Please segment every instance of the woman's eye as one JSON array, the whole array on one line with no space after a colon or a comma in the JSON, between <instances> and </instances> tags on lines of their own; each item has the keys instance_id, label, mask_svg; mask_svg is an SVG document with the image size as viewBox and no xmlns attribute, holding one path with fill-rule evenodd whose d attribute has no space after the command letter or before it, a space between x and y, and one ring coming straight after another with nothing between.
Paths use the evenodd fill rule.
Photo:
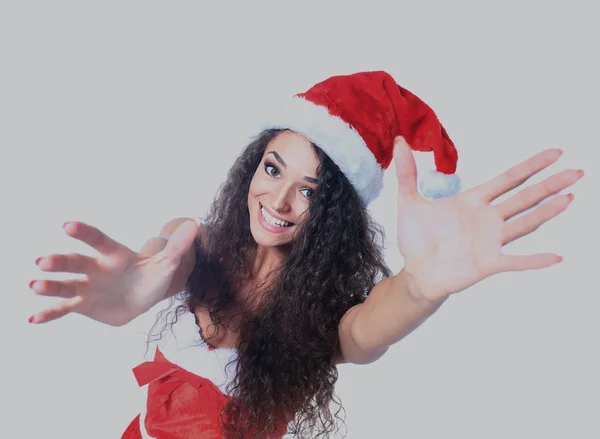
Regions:
<instances>
[{"instance_id":1,"label":"woman's eye","mask_svg":"<svg viewBox=\"0 0 600 439\"><path fill-rule=\"evenodd\" d=\"M308 188L301 190L301 191L307 199L310 199L314 194L314 190L309 188Z\"/></svg>"},{"instance_id":2,"label":"woman's eye","mask_svg":"<svg viewBox=\"0 0 600 439\"><path fill-rule=\"evenodd\" d=\"M273 177L275 177L279 176L279 172L278 168L273 165L267 164L265 166L265 170L267 174Z\"/></svg>"}]
</instances>

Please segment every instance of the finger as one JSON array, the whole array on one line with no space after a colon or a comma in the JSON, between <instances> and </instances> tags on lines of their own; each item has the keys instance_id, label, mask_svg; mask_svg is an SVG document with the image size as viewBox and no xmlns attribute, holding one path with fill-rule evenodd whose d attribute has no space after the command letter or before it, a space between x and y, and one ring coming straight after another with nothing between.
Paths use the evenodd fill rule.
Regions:
<instances>
[{"instance_id":1,"label":"finger","mask_svg":"<svg viewBox=\"0 0 600 439\"><path fill-rule=\"evenodd\" d=\"M563 152L558 149L549 149L535 155L521 163L511 168L489 181L470 190L470 192L474 192L483 200L490 202L513 189L521 185L532 176L556 162Z\"/></svg>"},{"instance_id":2,"label":"finger","mask_svg":"<svg viewBox=\"0 0 600 439\"><path fill-rule=\"evenodd\" d=\"M548 197L555 194L572 185L583 176L583 171L567 170L552 176L541 182L526 188L499 204L494 206L500 216L507 220L535 206Z\"/></svg>"},{"instance_id":3,"label":"finger","mask_svg":"<svg viewBox=\"0 0 600 439\"><path fill-rule=\"evenodd\" d=\"M64 228L65 232L70 236L83 242L94 248L98 252L105 255L111 255L125 249L130 250L123 245L107 236L107 235L98 229L82 222L75 221L65 223Z\"/></svg>"},{"instance_id":4,"label":"finger","mask_svg":"<svg viewBox=\"0 0 600 439\"><path fill-rule=\"evenodd\" d=\"M399 194L406 197L411 197L418 194L417 187L417 169L414 157L409 145L408 145L403 137L399 136L395 138L394 147L394 157L395 167L399 190Z\"/></svg>"},{"instance_id":5,"label":"finger","mask_svg":"<svg viewBox=\"0 0 600 439\"><path fill-rule=\"evenodd\" d=\"M541 205L534 210L520 217L508 222L504 227L502 244L505 245L521 237L529 234L536 230L539 226L553 218L565 210L574 198L572 194L558 196L547 202Z\"/></svg>"},{"instance_id":6,"label":"finger","mask_svg":"<svg viewBox=\"0 0 600 439\"><path fill-rule=\"evenodd\" d=\"M198 234L198 223L194 220L189 220L180 225L169 238L163 252L166 257L175 262L179 263L182 256L191 246Z\"/></svg>"},{"instance_id":7,"label":"finger","mask_svg":"<svg viewBox=\"0 0 600 439\"><path fill-rule=\"evenodd\" d=\"M73 254L54 254L42 258L37 261L37 265L41 270L49 272L65 272L83 274L88 274L95 268L96 264L95 259L84 255L72 253Z\"/></svg>"},{"instance_id":8,"label":"finger","mask_svg":"<svg viewBox=\"0 0 600 439\"><path fill-rule=\"evenodd\" d=\"M81 302L81 297L74 297L76 298L64 300L59 302L53 306L31 316L30 321L32 323L46 323L60 318L74 311L75 307Z\"/></svg>"},{"instance_id":9,"label":"finger","mask_svg":"<svg viewBox=\"0 0 600 439\"><path fill-rule=\"evenodd\" d=\"M72 298L80 294L82 287L86 284L85 280L75 279L68 280L62 281L38 280L33 281L30 283L30 287L37 295L66 298Z\"/></svg>"},{"instance_id":10,"label":"finger","mask_svg":"<svg viewBox=\"0 0 600 439\"><path fill-rule=\"evenodd\" d=\"M499 272L516 271L522 271L534 269L542 269L556 264L562 262L562 257L552 253L542 253L544 254L524 255L502 255L499 261Z\"/></svg>"},{"instance_id":11,"label":"finger","mask_svg":"<svg viewBox=\"0 0 600 439\"><path fill-rule=\"evenodd\" d=\"M72 253L73 254L53 254L39 259L36 263L41 270L49 272L65 272L81 274L88 274L95 268L96 264L95 259L84 255Z\"/></svg>"},{"instance_id":12,"label":"finger","mask_svg":"<svg viewBox=\"0 0 600 439\"><path fill-rule=\"evenodd\" d=\"M142 249L138 253L139 258L147 258L151 257L164 249L168 240L169 239L161 236L156 236L151 238L145 243Z\"/></svg>"}]
</instances>

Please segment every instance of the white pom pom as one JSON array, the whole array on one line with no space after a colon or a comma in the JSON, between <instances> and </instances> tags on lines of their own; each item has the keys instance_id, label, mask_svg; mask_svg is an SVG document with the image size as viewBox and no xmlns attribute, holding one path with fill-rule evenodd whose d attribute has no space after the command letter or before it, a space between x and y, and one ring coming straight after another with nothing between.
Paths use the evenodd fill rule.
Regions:
<instances>
[{"instance_id":1,"label":"white pom pom","mask_svg":"<svg viewBox=\"0 0 600 439\"><path fill-rule=\"evenodd\" d=\"M420 182L419 189L422 195L426 198L433 199L437 199L450 196L460 192L461 188L461 181L457 174L446 174L438 172L434 170L429 170L425 176Z\"/></svg>"}]
</instances>

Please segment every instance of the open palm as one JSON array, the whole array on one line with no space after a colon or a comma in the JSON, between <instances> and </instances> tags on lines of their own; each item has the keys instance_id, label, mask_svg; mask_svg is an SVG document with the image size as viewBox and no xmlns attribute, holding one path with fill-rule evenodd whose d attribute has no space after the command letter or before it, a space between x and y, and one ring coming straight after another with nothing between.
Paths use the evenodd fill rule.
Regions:
<instances>
[{"instance_id":1,"label":"open palm","mask_svg":"<svg viewBox=\"0 0 600 439\"><path fill-rule=\"evenodd\" d=\"M30 321L36 323L43 323L58 319L72 312L78 313L103 323L116 326L124 325L149 309L165 297L184 253L190 248L197 234L198 226L195 221L189 220L180 225L167 240L162 251L152 251L148 254L141 252L135 252L111 238L97 228L82 222L72 222L64 228L68 235L89 245L99 253L96 257L79 254L53 254L35 261L42 271L84 274L83 278L59 280L39 280L31 282L30 287L39 295L63 298L33 316Z\"/></svg>"},{"instance_id":2,"label":"open palm","mask_svg":"<svg viewBox=\"0 0 600 439\"><path fill-rule=\"evenodd\" d=\"M438 300L460 291L494 274L502 272L545 268L561 261L562 257L551 253L528 255L505 255L502 251L504 245L530 233L565 209L573 198L571 194L561 194L538 206L543 201L573 184L583 175L583 171L567 170L554 175L541 182L523 189L499 204L491 205L492 201L523 184L527 179L558 160L561 150L551 149L539 153L484 184L450 197L431 201L424 198L417 191L416 165L410 148L400 136L395 143L394 158L399 187L398 202L397 236L399 249L405 260L405 272L409 275L416 294L430 300ZM516 218L508 220L532 208L532 210Z\"/></svg>"}]
</instances>

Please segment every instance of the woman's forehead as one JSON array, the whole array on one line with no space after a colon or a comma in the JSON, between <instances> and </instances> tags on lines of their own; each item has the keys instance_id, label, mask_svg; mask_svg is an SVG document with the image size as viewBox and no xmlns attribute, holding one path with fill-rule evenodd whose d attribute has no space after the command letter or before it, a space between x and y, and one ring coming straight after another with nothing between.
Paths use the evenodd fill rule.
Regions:
<instances>
[{"instance_id":1,"label":"woman's forehead","mask_svg":"<svg viewBox=\"0 0 600 439\"><path fill-rule=\"evenodd\" d=\"M319 160L311 143L307 138L297 133L290 131L284 131L274 138L267 146L265 151L265 155L273 155L283 160L286 166L301 168L306 172L307 168L314 174L319 164Z\"/></svg>"}]
</instances>

